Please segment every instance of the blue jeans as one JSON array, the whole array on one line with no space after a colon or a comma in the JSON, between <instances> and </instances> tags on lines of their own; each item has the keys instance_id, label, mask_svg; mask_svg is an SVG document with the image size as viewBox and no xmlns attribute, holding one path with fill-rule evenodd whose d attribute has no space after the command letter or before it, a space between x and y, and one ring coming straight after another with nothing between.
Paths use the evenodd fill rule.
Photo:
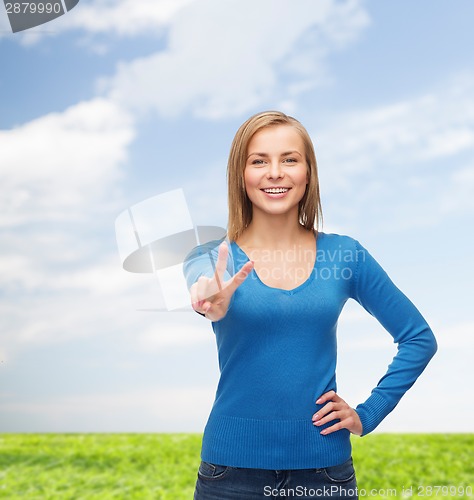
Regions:
<instances>
[{"instance_id":1,"label":"blue jeans","mask_svg":"<svg viewBox=\"0 0 474 500\"><path fill-rule=\"evenodd\" d=\"M254 500L280 498L312 499L317 498L346 499L358 499L356 479L352 459L352 457L340 465L317 469L275 470L239 468L202 462L199 468L194 496L194 500Z\"/></svg>"}]
</instances>

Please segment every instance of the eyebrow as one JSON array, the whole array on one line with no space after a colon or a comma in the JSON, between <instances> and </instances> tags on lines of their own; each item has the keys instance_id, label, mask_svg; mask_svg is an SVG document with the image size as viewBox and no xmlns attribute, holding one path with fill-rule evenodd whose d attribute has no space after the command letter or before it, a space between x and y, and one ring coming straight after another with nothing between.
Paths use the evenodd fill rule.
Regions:
<instances>
[{"instance_id":1,"label":"eyebrow","mask_svg":"<svg viewBox=\"0 0 474 500\"><path fill-rule=\"evenodd\" d=\"M301 156L303 156L300 152L296 150L291 150L293 151L288 151L281 154L281 156L288 156L293 154L297 154ZM252 156L254 155L264 157L266 158L270 156L266 153L254 152L252 153L250 153L247 157L247 159Z\"/></svg>"}]
</instances>

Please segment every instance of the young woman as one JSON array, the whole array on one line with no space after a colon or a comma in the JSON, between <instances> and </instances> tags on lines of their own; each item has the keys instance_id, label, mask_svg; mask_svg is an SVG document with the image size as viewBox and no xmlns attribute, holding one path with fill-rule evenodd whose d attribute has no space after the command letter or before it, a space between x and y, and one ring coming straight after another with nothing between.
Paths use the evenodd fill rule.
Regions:
<instances>
[{"instance_id":1,"label":"young woman","mask_svg":"<svg viewBox=\"0 0 474 500\"><path fill-rule=\"evenodd\" d=\"M318 231L321 213L317 168L313 145L307 131L297 120L279 112L265 112L253 116L240 127L232 144L228 165L228 197L229 201L228 244L224 242L214 249L207 244L194 250L183 266L190 289L193 308L211 321L216 336L221 374L214 404L204 433L200 465L194 499L199 500L238 500L274 497L322 498L358 498L354 468L352 464L350 434L365 435L372 431L395 406L425 368L437 348L433 333L419 311L393 283L381 267L358 241L348 236ZM367 400L354 409L337 393L335 372L336 364L336 325L343 306L349 298L355 299L386 328L398 345L397 354ZM237 271L233 277L226 272L229 252ZM215 270L211 276L204 271L210 257L215 260Z\"/></svg>"}]
</instances>

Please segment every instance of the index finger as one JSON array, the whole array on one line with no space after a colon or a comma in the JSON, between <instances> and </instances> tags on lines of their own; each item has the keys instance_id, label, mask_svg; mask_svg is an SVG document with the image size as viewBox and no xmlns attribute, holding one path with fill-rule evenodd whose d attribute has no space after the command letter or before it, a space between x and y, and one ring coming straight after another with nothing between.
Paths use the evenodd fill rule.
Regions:
<instances>
[{"instance_id":1,"label":"index finger","mask_svg":"<svg viewBox=\"0 0 474 500\"><path fill-rule=\"evenodd\" d=\"M331 400L338 401L336 400L340 399L336 392L333 390L327 392L322 395L316 400L316 404L321 404Z\"/></svg>"},{"instance_id":2,"label":"index finger","mask_svg":"<svg viewBox=\"0 0 474 500\"><path fill-rule=\"evenodd\" d=\"M215 279L219 290L222 290L222 284L224 281L224 274L226 269L229 250L227 244L224 240L219 246L217 260L216 264L214 266L214 261L211 251L209 254L210 259L213 266L214 274Z\"/></svg>"}]
</instances>

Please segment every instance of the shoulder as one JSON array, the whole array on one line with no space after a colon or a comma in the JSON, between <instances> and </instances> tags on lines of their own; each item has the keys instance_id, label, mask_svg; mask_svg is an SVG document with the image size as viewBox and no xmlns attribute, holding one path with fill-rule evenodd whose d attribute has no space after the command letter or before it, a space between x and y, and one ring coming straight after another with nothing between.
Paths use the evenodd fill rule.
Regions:
<instances>
[{"instance_id":1,"label":"shoulder","mask_svg":"<svg viewBox=\"0 0 474 500\"><path fill-rule=\"evenodd\" d=\"M360 244L358 240L351 236L343 234L319 232L317 240L317 258L318 262L327 262L352 269L352 275L356 275L361 264L367 261L369 255L366 249Z\"/></svg>"},{"instance_id":2,"label":"shoulder","mask_svg":"<svg viewBox=\"0 0 474 500\"><path fill-rule=\"evenodd\" d=\"M217 260L219 245L222 243L223 239L213 240L197 246L190 250L184 259L183 264L183 272L187 282L188 288L197 281L200 276L212 277L214 274Z\"/></svg>"},{"instance_id":3,"label":"shoulder","mask_svg":"<svg viewBox=\"0 0 474 500\"><path fill-rule=\"evenodd\" d=\"M219 245L223 242L225 238L222 238L217 240L212 240L205 243L197 246L190 250L183 261L186 263L203 256L208 256L209 254L213 254L217 255Z\"/></svg>"},{"instance_id":4,"label":"shoulder","mask_svg":"<svg viewBox=\"0 0 474 500\"><path fill-rule=\"evenodd\" d=\"M317 247L326 250L330 250L341 249L351 251L355 251L361 246L358 240L348 235L335 233L328 233L319 231L315 234L317 234Z\"/></svg>"}]
</instances>

